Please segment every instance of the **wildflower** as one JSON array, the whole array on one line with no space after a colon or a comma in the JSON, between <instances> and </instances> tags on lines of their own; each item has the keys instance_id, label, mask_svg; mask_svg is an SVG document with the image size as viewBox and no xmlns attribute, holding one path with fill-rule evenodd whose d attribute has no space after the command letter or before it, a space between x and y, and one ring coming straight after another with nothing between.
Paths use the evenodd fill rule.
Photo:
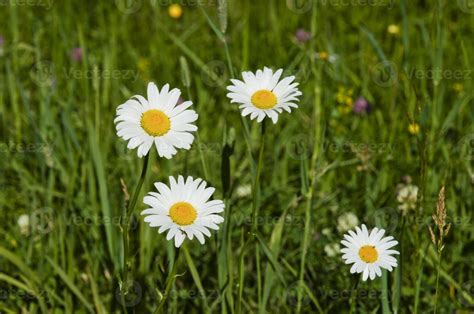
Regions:
<instances>
[{"instance_id":1,"label":"wildflower","mask_svg":"<svg viewBox=\"0 0 474 314\"><path fill-rule=\"evenodd\" d=\"M75 48L74 48L70 51L70 55L71 59L78 62L82 61L83 53L82 48L78 47Z\"/></svg>"},{"instance_id":2,"label":"wildflower","mask_svg":"<svg viewBox=\"0 0 474 314\"><path fill-rule=\"evenodd\" d=\"M405 214L410 210L414 210L416 207L417 198L418 194L418 187L414 185L410 184L409 184L402 186L398 192L397 196L397 200L399 204L398 206L399 210L400 210Z\"/></svg>"},{"instance_id":3,"label":"wildflower","mask_svg":"<svg viewBox=\"0 0 474 314\"><path fill-rule=\"evenodd\" d=\"M317 59L328 62L333 63L337 60L338 56L333 54L329 54L329 53L325 51L320 51L322 52L315 53L315 55L316 59Z\"/></svg>"},{"instance_id":4,"label":"wildflower","mask_svg":"<svg viewBox=\"0 0 474 314\"><path fill-rule=\"evenodd\" d=\"M300 43L305 43L311 40L312 36L312 34L304 29L300 28L295 32L295 36L296 40Z\"/></svg>"},{"instance_id":5,"label":"wildflower","mask_svg":"<svg viewBox=\"0 0 474 314\"><path fill-rule=\"evenodd\" d=\"M387 27L387 32L392 35L399 35L400 33L400 28L399 26L395 24L392 24Z\"/></svg>"},{"instance_id":6,"label":"wildflower","mask_svg":"<svg viewBox=\"0 0 474 314\"><path fill-rule=\"evenodd\" d=\"M23 214L19 216L17 223L20 229L20 233L25 236L29 235L30 229L30 219L29 215Z\"/></svg>"},{"instance_id":7,"label":"wildflower","mask_svg":"<svg viewBox=\"0 0 474 314\"><path fill-rule=\"evenodd\" d=\"M402 177L402 181L407 184L410 184L412 181L412 177L409 175L405 175Z\"/></svg>"},{"instance_id":8,"label":"wildflower","mask_svg":"<svg viewBox=\"0 0 474 314\"><path fill-rule=\"evenodd\" d=\"M342 215L338 218L338 224L337 228L339 232L345 232L348 230L352 229L358 225L359 221L356 215L350 212L349 212Z\"/></svg>"},{"instance_id":9,"label":"wildflower","mask_svg":"<svg viewBox=\"0 0 474 314\"><path fill-rule=\"evenodd\" d=\"M144 203L152 207L142 211L141 215L148 215L143 219L152 227L159 227L158 232L162 233L169 230L165 239L170 240L174 238L174 243L176 247L180 247L187 236L191 241L195 236L201 244L205 243L204 235L210 238L211 234L208 229L218 230L218 224L222 223L224 219L218 214L224 212L224 203L220 200L209 200L215 190L213 187L206 187L206 182L201 179L194 179L188 176L185 182L183 176L179 176L177 182L174 177L169 177L170 187L160 182L154 184L159 193L151 192L144 198Z\"/></svg>"},{"instance_id":10,"label":"wildflower","mask_svg":"<svg viewBox=\"0 0 474 314\"><path fill-rule=\"evenodd\" d=\"M279 69L275 73L270 69L266 67L262 70L258 70L255 74L251 72L242 72L243 81L231 79L233 84L227 87L228 92L227 97L231 98L231 103L239 103L242 116L250 115L251 120L257 118L257 122L262 122L265 117L270 117L275 124L278 120L278 115L284 111L291 112L291 107L297 108L298 97L302 95L297 87L299 84L294 82L295 78L293 75L280 80L283 70Z\"/></svg>"},{"instance_id":11,"label":"wildflower","mask_svg":"<svg viewBox=\"0 0 474 314\"><path fill-rule=\"evenodd\" d=\"M246 184L248 185L243 185L238 187L236 190L236 195L241 198L248 196L251 194L252 188L250 184Z\"/></svg>"},{"instance_id":12,"label":"wildflower","mask_svg":"<svg viewBox=\"0 0 474 314\"><path fill-rule=\"evenodd\" d=\"M183 11L182 7L178 4L171 4L168 9L168 13L171 18L178 19L182 17Z\"/></svg>"},{"instance_id":13,"label":"wildflower","mask_svg":"<svg viewBox=\"0 0 474 314\"><path fill-rule=\"evenodd\" d=\"M332 234L332 232L331 228L324 228L321 233L325 236L328 237Z\"/></svg>"},{"instance_id":14,"label":"wildflower","mask_svg":"<svg viewBox=\"0 0 474 314\"><path fill-rule=\"evenodd\" d=\"M359 114L369 113L371 111L371 107L368 101L363 97L359 97L354 103L352 108L354 113Z\"/></svg>"},{"instance_id":15,"label":"wildflower","mask_svg":"<svg viewBox=\"0 0 474 314\"><path fill-rule=\"evenodd\" d=\"M392 255L400 253L392 248L399 243L391 236L383 237L386 230L375 228L369 232L366 226L363 223L361 227L356 227L356 232L350 230L349 234L345 234L341 244L345 246L341 251L343 253L342 257L346 264L353 264L349 273L362 273L362 278L365 282L369 277L372 281L377 276L382 276L381 267L391 272L397 265L397 260Z\"/></svg>"},{"instance_id":16,"label":"wildflower","mask_svg":"<svg viewBox=\"0 0 474 314\"><path fill-rule=\"evenodd\" d=\"M150 67L150 63L149 59L145 58L139 58L137 65L140 71L144 72L148 71Z\"/></svg>"},{"instance_id":17,"label":"wildflower","mask_svg":"<svg viewBox=\"0 0 474 314\"><path fill-rule=\"evenodd\" d=\"M333 257L340 253L340 244L338 243L330 243L332 244L327 244L324 246L324 250L327 256L328 255L329 257Z\"/></svg>"},{"instance_id":18,"label":"wildflower","mask_svg":"<svg viewBox=\"0 0 474 314\"><path fill-rule=\"evenodd\" d=\"M192 123L198 119L198 114L193 110L186 110L192 105L192 101L186 101L179 105L176 105L181 93L177 88L170 90L168 83L159 91L157 87L154 83L148 83L147 99L139 95L134 96L129 100L117 108L117 116L114 122L116 123L117 135L128 142L127 148L132 149L138 148L137 154L140 158L147 155L152 145L155 144L159 156L170 159L177 153L177 149L184 149L189 150L194 140L194 136L190 132L197 131L197 127Z\"/></svg>"},{"instance_id":19,"label":"wildflower","mask_svg":"<svg viewBox=\"0 0 474 314\"><path fill-rule=\"evenodd\" d=\"M353 100L352 96L353 94L353 90L351 89L347 89L344 87L340 86L338 89L338 93L336 95L336 100L338 104L338 109L341 113L346 114L353 110Z\"/></svg>"},{"instance_id":20,"label":"wildflower","mask_svg":"<svg viewBox=\"0 0 474 314\"><path fill-rule=\"evenodd\" d=\"M457 93L462 93L464 90L464 85L461 83L457 82L452 85L452 89Z\"/></svg>"},{"instance_id":21,"label":"wildflower","mask_svg":"<svg viewBox=\"0 0 474 314\"><path fill-rule=\"evenodd\" d=\"M417 135L419 133L420 129L419 125L415 122L409 124L408 129L409 133L413 135Z\"/></svg>"}]
</instances>

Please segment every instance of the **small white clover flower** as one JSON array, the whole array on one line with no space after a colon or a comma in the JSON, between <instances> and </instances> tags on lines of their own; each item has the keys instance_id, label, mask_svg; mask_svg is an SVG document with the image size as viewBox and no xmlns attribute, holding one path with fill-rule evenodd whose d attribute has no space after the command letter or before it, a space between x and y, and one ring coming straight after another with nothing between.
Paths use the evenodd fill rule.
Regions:
<instances>
[{"instance_id":1,"label":"small white clover flower","mask_svg":"<svg viewBox=\"0 0 474 314\"><path fill-rule=\"evenodd\" d=\"M345 232L359 225L359 221L356 215L351 212L347 212L349 213L342 214L338 219L338 224L337 228L339 232Z\"/></svg>"},{"instance_id":2,"label":"small white clover flower","mask_svg":"<svg viewBox=\"0 0 474 314\"><path fill-rule=\"evenodd\" d=\"M402 187L399 191L397 195L397 200L399 204L398 208L405 214L410 210L412 210L416 209L416 205L418 193L418 187L414 185L409 184Z\"/></svg>"},{"instance_id":3,"label":"small white clover flower","mask_svg":"<svg viewBox=\"0 0 474 314\"><path fill-rule=\"evenodd\" d=\"M332 257L333 257L340 253L340 244L338 243L330 243L332 244L327 244L324 246L324 250L327 256Z\"/></svg>"},{"instance_id":4,"label":"small white clover flower","mask_svg":"<svg viewBox=\"0 0 474 314\"><path fill-rule=\"evenodd\" d=\"M20 215L17 221L17 223L20 229L20 233L23 235L29 235L30 229L30 219L29 215L25 214L21 214L23 215Z\"/></svg>"}]
</instances>

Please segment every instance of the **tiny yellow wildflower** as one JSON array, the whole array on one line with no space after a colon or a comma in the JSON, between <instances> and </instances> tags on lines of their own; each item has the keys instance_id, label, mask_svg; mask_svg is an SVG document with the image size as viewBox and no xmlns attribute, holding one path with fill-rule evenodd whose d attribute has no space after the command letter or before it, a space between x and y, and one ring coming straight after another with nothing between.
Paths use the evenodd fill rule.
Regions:
<instances>
[{"instance_id":1,"label":"tiny yellow wildflower","mask_svg":"<svg viewBox=\"0 0 474 314\"><path fill-rule=\"evenodd\" d=\"M140 58L137 65L139 69L143 72L144 72L148 71L150 67L150 63L149 59L145 58Z\"/></svg>"},{"instance_id":2,"label":"tiny yellow wildflower","mask_svg":"<svg viewBox=\"0 0 474 314\"><path fill-rule=\"evenodd\" d=\"M409 124L408 129L409 133L413 135L417 135L418 134L420 130L420 126L415 122Z\"/></svg>"},{"instance_id":3,"label":"tiny yellow wildflower","mask_svg":"<svg viewBox=\"0 0 474 314\"><path fill-rule=\"evenodd\" d=\"M387 31L389 34L394 35L398 35L400 32L400 28L399 26L395 24L392 24L388 26Z\"/></svg>"},{"instance_id":4,"label":"tiny yellow wildflower","mask_svg":"<svg viewBox=\"0 0 474 314\"><path fill-rule=\"evenodd\" d=\"M168 11L169 16L175 19L178 19L182 17L183 11L182 7L178 4L173 4L169 6Z\"/></svg>"},{"instance_id":5,"label":"tiny yellow wildflower","mask_svg":"<svg viewBox=\"0 0 474 314\"><path fill-rule=\"evenodd\" d=\"M458 93L462 93L464 90L464 85L460 83L454 83L452 87L454 91Z\"/></svg>"},{"instance_id":6,"label":"tiny yellow wildflower","mask_svg":"<svg viewBox=\"0 0 474 314\"><path fill-rule=\"evenodd\" d=\"M325 61L327 61L329 58L329 54L325 51L323 51L319 53L319 59Z\"/></svg>"}]
</instances>

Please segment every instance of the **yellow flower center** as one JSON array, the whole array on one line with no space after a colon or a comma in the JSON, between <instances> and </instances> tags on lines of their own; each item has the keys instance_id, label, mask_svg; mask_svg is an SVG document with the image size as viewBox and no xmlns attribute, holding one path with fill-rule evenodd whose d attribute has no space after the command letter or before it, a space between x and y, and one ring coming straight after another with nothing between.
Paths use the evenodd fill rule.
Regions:
<instances>
[{"instance_id":1,"label":"yellow flower center","mask_svg":"<svg viewBox=\"0 0 474 314\"><path fill-rule=\"evenodd\" d=\"M378 253L375 247L376 246L366 245L364 246L362 246L359 250L359 256L364 262L369 263L373 263L377 261L378 259Z\"/></svg>"},{"instance_id":2,"label":"yellow flower center","mask_svg":"<svg viewBox=\"0 0 474 314\"><path fill-rule=\"evenodd\" d=\"M152 109L143 113L141 118L140 123L142 127L149 135L154 136L161 136L167 133L170 129L170 120L168 116L161 111L156 109Z\"/></svg>"},{"instance_id":3,"label":"yellow flower center","mask_svg":"<svg viewBox=\"0 0 474 314\"><path fill-rule=\"evenodd\" d=\"M190 225L194 222L197 217L197 212L194 207L190 204L186 202L180 202L176 203L170 208L169 215L173 222L179 225L183 226Z\"/></svg>"},{"instance_id":4,"label":"yellow flower center","mask_svg":"<svg viewBox=\"0 0 474 314\"><path fill-rule=\"evenodd\" d=\"M251 98L251 101L254 106L260 109L269 109L274 107L277 103L277 99L274 93L268 90L259 90L254 93Z\"/></svg>"}]
</instances>

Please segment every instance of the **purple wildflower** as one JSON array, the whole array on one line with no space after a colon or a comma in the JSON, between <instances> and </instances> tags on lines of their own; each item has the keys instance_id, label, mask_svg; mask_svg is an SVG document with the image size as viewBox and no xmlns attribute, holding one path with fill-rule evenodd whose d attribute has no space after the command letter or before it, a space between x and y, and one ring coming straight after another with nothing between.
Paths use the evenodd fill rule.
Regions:
<instances>
[{"instance_id":1,"label":"purple wildflower","mask_svg":"<svg viewBox=\"0 0 474 314\"><path fill-rule=\"evenodd\" d=\"M296 40L300 43L304 43L310 41L312 37L312 34L304 29L301 28L296 31L295 36Z\"/></svg>"},{"instance_id":2,"label":"purple wildflower","mask_svg":"<svg viewBox=\"0 0 474 314\"><path fill-rule=\"evenodd\" d=\"M82 61L83 51L82 53L82 48L78 47L77 48L73 48L70 53L70 55L73 60L78 62Z\"/></svg>"},{"instance_id":3,"label":"purple wildflower","mask_svg":"<svg viewBox=\"0 0 474 314\"><path fill-rule=\"evenodd\" d=\"M354 102L353 107L353 112L357 114L361 114L368 113L371 111L371 107L368 101L363 97L360 97Z\"/></svg>"}]
</instances>

